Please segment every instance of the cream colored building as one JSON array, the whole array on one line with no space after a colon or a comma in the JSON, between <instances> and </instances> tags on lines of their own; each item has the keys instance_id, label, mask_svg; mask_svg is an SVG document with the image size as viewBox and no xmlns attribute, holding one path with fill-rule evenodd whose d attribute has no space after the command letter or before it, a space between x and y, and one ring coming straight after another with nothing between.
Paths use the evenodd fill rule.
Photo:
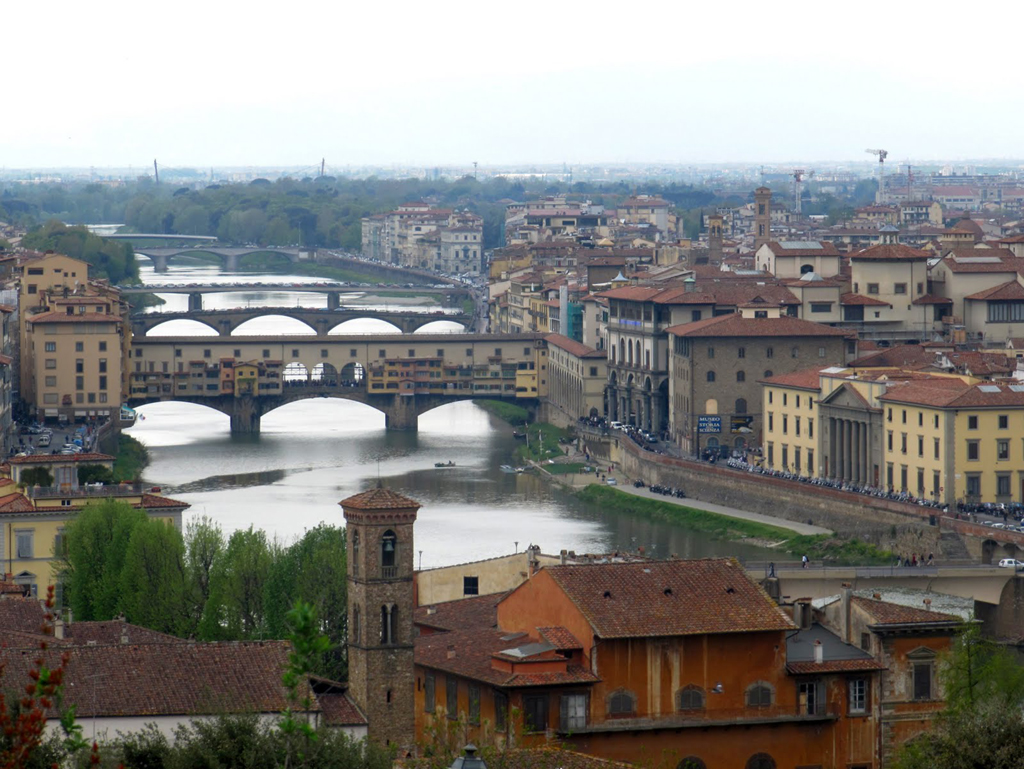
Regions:
<instances>
[{"instance_id":1,"label":"cream colored building","mask_svg":"<svg viewBox=\"0 0 1024 769\"><path fill-rule=\"evenodd\" d=\"M798 278L808 273L813 273L825 277L836 276L840 271L840 253L831 242L807 241L773 241L762 245L755 252L755 268L780 278Z\"/></svg>"},{"instance_id":2,"label":"cream colored building","mask_svg":"<svg viewBox=\"0 0 1024 769\"><path fill-rule=\"evenodd\" d=\"M559 334L550 334L545 337L548 345L548 401L554 405L571 418L604 416L605 411L605 387L607 380L607 356L604 351L596 350Z\"/></svg>"},{"instance_id":3,"label":"cream colored building","mask_svg":"<svg viewBox=\"0 0 1024 769\"><path fill-rule=\"evenodd\" d=\"M844 311L844 321L850 324L865 324L857 330L868 330L882 337L905 338L929 338L932 330L931 319L923 319L928 313L913 303L928 293L928 265L929 253L894 243L883 243L850 255L852 295L865 297L870 302L860 304L862 317L856 317L856 313Z\"/></svg>"}]
</instances>

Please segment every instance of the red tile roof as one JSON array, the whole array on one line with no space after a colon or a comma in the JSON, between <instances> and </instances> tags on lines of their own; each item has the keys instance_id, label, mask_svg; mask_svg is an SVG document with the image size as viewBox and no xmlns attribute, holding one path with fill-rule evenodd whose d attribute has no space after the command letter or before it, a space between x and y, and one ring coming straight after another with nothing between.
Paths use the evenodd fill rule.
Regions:
<instances>
[{"instance_id":1,"label":"red tile roof","mask_svg":"<svg viewBox=\"0 0 1024 769\"><path fill-rule=\"evenodd\" d=\"M19 492L16 492L0 497L0 513L12 513L33 512L35 508L29 499Z\"/></svg>"},{"instance_id":2,"label":"red tile roof","mask_svg":"<svg viewBox=\"0 0 1024 769\"><path fill-rule=\"evenodd\" d=\"M58 454L38 454L21 457L17 456L9 458L9 463L14 464L39 465L46 464L64 464L70 462L111 462L115 460L114 456L94 452L62 455Z\"/></svg>"},{"instance_id":3,"label":"red tile roof","mask_svg":"<svg viewBox=\"0 0 1024 769\"><path fill-rule=\"evenodd\" d=\"M949 623L962 624L962 619L958 616L905 606L885 601L870 599L854 595L851 600L853 604L865 610L873 619L875 625L914 624Z\"/></svg>"},{"instance_id":4,"label":"red tile roof","mask_svg":"<svg viewBox=\"0 0 1024 769\"><path fill-rule=\"evenodd\" d=\"M677 325L667 328L668 333L681 337L844 337L848 335L848 331L785 315L774 318L746 318L738 313L733 313Z\"/></svg>"},{"instance_id":5,"label":"red tile roof","mask_svg":"<svg viewBox=\"0 0 1024 769\"><path fill-rule=\"evenodd\" d=\"M29 317L26 319L28 323L84 323L82 322L95 323L99 322L112 324L120 322L119 316L96 313L69 314L61 312L48 312Z\"/></svg>"},{"instance_id":6,"label":"red tile roof","mask_svg":"<svg viewBox=\"0 0 1024 769\"><path fill-rule=\"evenodd\" d=\"M734 559L700 559L653 562L550 566L545 569L592 625L596 635L605 638L648 637L786 630L794 628L793 623L749 577Z\"/></svg>"},{"instance_id":7,"label":"red tile roof","mask_svg":"<svg viewBox=\"0 0 1024 769\"><path fill-rule=\"evenodd\" d=\"M184 639L119 620L108 621L77 621L65 626L65 641L78 645L98 644L105 645L125 643L143 644L156 643L188 643Z\"/></svg>"},{"instance_id":8,"label":"red tile roof","mask_svg":"<svg viewBox=\"0 0 1024 769\"><path fill-rule=\"evenodd\" d=\"M966 300L985 301L994 301L1019 300L1024 299L1024 287L1016 280L1011 280L996 286L972 294L965 297Z\"/></svg>"},{"instance_id":9,"label":"red tile roof","mask_svg":"<svg viewBox=\"0 0 1024 769\"><path fill-rule=\"evenodd\" d=\"M345 508L351 508L357 510L397 510L418 509L421 505L413 500L389 489L379 486L369 490L344 499L339 504Z\"/></svg>"},{"instance_id":10,"label":"red tile roof","mask_svg":"<svg viewBox=\"0 0 1024 769\"><path fill-rule=\"evenodd\" d=\"M787 663L787 672L796 675L808 675L824 673L834 673L883 670L888 668L873 657L872 659L832 660L827 660L820 663L803 661Z\"/></svg>"},{"instance_id":11,"label":"red tile roof","mask_svg":"<svg viewBox=\"0 0 1024 769\"><path fill-rule=\"evenodd\" d=\"M853 293L846 293L841 295L840 300L840 305L853 306L878 306L891 307L892 305L888 303L871 297Z\"/></svg>"},{"instance_id":12,"label":"red tile roof","mask_svg":"<svg viewBox=\"0 0 1024 769\"><path fill-rule=\"evenodd\" d=\"M608 354L604 351L599 351L565 336L558 334L549 334L544 337L548 343L566 351L572 355L581 358L594 358L592 357L606 358Z\"/></svg>"},{"instance_id":13,"label":"red tile roof","mask_svg":"<svg viewBox=\"0 0 1024 769\"><path fill-rule=\"evenodd\" d=\"M431 605L418 606L414 611L414 624L441 630L478 629L493 628L497 626L497 605L506 593L470 597Z\"/></svg>"},{"instance_id":14,"label":"red tile roof","mask_svg":"<svg viewBox=\"0 0 1024 769\"><path fill-rule=\"evenodd\" d=\"M540 636L557 650L574 650L583 648L581 642L566 628L559 626L553 627L541 627L537 629Z\"/></svg>"},{"instance_id":15,"label":"red tile roof","mask_svg":"<svg viewBox=\"0 0 1024 769\"><path fill-rule=\"evenodd\" d=\"M917 305L939 305L952 304L952 299L931 294L925 294L913 300L912 304Z\"/></svg>"},{"instance_id":16,"label":"red tile roof","mask_svg":"<svg viewBox=\"0 0 1024 769\"><path fill-rule=\"evenodd\" d=\"M824 241L820 242L820 248L792 248L786 247L785 242L772 241L768 243L769 248L778 256L839 256L840 254L833 243L829 241ZM796 241L801 243L806 241Z\"/></svg>"},{"instance_id":17,"label":"red tile roof","mask_svg":"<svg viewBox=\"0 0 1024 769\"><path fill-rule=\"evenodd\" d=\"M916 249L900 244L879 244L858 252L850 253L850 260L900 261L910 260L915 261L928 259L932 255L928 252Z\"/></svg>"},{"instance_id":18,"label":"red tile roof","mask_svg":"<svg viewBox=\"0 0 1024 769\"><path fill-rule=\"evenodd\" d=\"M910 382L893 387L879 398L884 401L948 408L1018 407L1024 405L1024 391L1020 392L1008 389L1019 385L1006 385L995 382L989 382L979 385L968 384L959 379L951 377L936 377L929 379Z\"/></svg>"},{"instance_id":19,"label":"red tile roof","mask_svg":"<svg viewBox=\"0 0 1024 769\"><path fill-rule=\"evenodd\" d=\"M18 631L30 633L41 633L45 611L42 605L38 600L31 598L6 598L0 601L0 631Z\"/></svg>"},{"instance_id":20,"label":"red tile roof","mask_svg":"<svg viewBox=\"0 0 1024 769\"><path fill-rule=\"evenodd\" d=\"M806 370L776 375L759 381L764 384L772 386L790 387L816 391L820 389L820 367Z\"/></svg>"},{"instance_id":21,"label":"red tile roof","mask_svg":"<svg viewBox=\"0 0 1024 769\"><path fill-rule=\"evenodd\" d=\"M1001 249L957 248L950 251L940 263L953 273L1011 273L1024 271L1024 260L1014 256L1009 250Z\"/></svg>"},{"instance_id":22,"label":"red tile roof","mask_svg":"<svg viewBox=\"0 0 1024 769\"><path fill-rule=\"evenodd\" d=\"M70 656L65 677L64 703L75 708L77 717L183 716L241 712L278 713L288 706L287 692L280 679L287 664L290 645L282 641L258 642L131 644L69 646L43 653L51 667L57 664L59 652ZM39 649L1 649L0 654L0 681L6 687L26 679L32 660L40 654Z\"/></svg>"},{"instance_id":23,"label":"red tile roof","mask_svg":"<svg viewBox=\"0 0 1024 769\"><path fill-rule=\"evenodd\" d=\"M867 368L911 366L934 363L935 359L935 353L919 345L905 344L881 349L870 353L855 360L848 364L852 368L863 367Z\"/></svg>"}]
</instances>

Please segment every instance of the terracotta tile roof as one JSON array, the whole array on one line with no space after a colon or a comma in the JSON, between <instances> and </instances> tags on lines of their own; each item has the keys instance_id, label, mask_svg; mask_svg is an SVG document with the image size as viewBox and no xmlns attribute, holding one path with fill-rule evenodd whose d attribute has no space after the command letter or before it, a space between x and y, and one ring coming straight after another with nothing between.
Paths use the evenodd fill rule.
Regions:
<instances>
[{"instance_id":1,"label":"terracotta tile roof","mask_svg":"<svg viewBox=\"0 0 1024 769\"><path fill-rule=\"evenodd\" d=\"M288 705L287 692L280 680L286 666L290 645L282 641L261 642L133 644L71 646L45 652L44 657L51 667L57 665L58 653L69 653L69 661L66 669L64 699L66 705L75 707L77 717L120 717L181 716L245 712L278 713ZM0 681L5 686L25 680L33 659L40 653L38 649L1 649L0 654Z\"/></svg>"},{"instance_id":2,"label":"terracotta tile roof","mask_svg":"<svg viewBox=\"0 0 1024 769\"><path fill-rule=\"evenodd\" d=\"M61 312L48 312L29 317L25 320L29 323L81 323L85 322L92 323L100 322L114 324L120 321L119 316L96 313L69 314Z\"/></svg>"},{"instance_id":3,"label":"terracotta tile roof","mask_svg":"<svg viewBox=\"0 0 1024 769\"><path fill-rule=\"evenodd\" d=\"M533 686L594 683L601 680L588 670L577 665L567 665L564 671L555 671L543 673L516 673L495 669L492 665L492 658L501 652L537 643L524 633L509 634L497 628L485 629L468 629L420 636L415 639L415 658L416 664L499 686ZM556 656L545 659L563 659Z\"/></svg>"},{"instance_id":4,"label":"terracotta tile roof","mask_svg":"<svg viewBox=\"0 0 1024 769\"><path fill-rule=\"evenodd\" d=\"M92 452L87 453L83 453L63 455L59 454L39 454L22 457L16 456L9 459L9 463L14 464L39 465L46 464L62 464L70 462L111 462L115 460L115 456Z\"/></svg>"},{"instance_id":5,"label":"terracotta tile roof","mask_svg":"<svg viewBox=\"0 0 1024 769\"><path fill-rule=\"evenodd\" d=\"M380 486L344 499L339 504L344 507L359 510L394 510L416 508L420 507L419 503L394 491Z\"/></svg>"},{"instance_id":6,"label":"terracotta tile roof","mask_svg":"<svg viewBox=\"0 0 1024 769\"><path fill-rule=\"evenodd\" d=\"M635 769L635 765L605 759L583 753L550 747L534 748L514 749L503 754L501 761L502 769Z\"/></svg>"},{"instance_id":7,"label":"terracotta tile roof","mask_svg":"<svg viewBox=\"0 0 1024 769\"><path fill-rule=\"evenodd\" d=\"M38 600L31 598L6 598L0 601L0 631L19 631L29 633L40 633L44 619L44 609Z\"/></svg>"},{"instance_id":8,"label":"terracotta tile roof","mask_svg":"<svg viewBox=\"0 0 1024 769\"><path fill-rule=\"evenodd\" d=\"M1016 280L1011 280L996 286L972 294L965 297L966 300L983 301L1018 300L1024 299L1024 287Z\"/></svg>"},{"instance_id":9,"label":"terracotta tile roof","mask_svg":"<svg viewBox=\"0 0 1024 769\"><path fill-rule=\"evenodd\" d=\"M557 650L574 650L583 648L581 643L567 628L560 626L553 627L541 627L537 629L540 636Z\"/></svg>"},{"instance_id":10,"label":"terracotta tile roof","mask_svg":"<svg viewBox=\"0 0 1024 769\"><path fill-rule=\"evenodd\" d=\"M902 244L879 244L858 252L850 253L851 260L901 261L911 260L915 261L928 259L931 255L929 252L918 250Z\"/></svg>"},{"instance_id":11,"label":"terracotta tile roof","mask_svg":"<svg viewBox=\"0 0 1024 769\"><path fill-rule=\"evenodd\" d=\"M995 382L989 382L979 385L968 384L957 378L945 377L938 377L904 384L893 387L879 398L884 401L947 408L1024 407L1024 392L1017 392L1009 388L1019 385L1006 385Z\"/></svg>"},{"instance_id":12,"label":"terracotta tile roof","mask_svg":"<svg viewBox=\"0 0 1024 769\"><path fill-rule=\"evenodd\" d=\"M602 292L598 296L604 298L631 301L650 301L656 304L679 305L708 304L715 305L736 306L753 300L759 297L766 302L797 305L801 302L783 285L765 284L751 280L726 278L720 281L699 281L695 290L688 290L682 286L672 286L661 288L646 286L627 286Z\"/></svg>"},{"instance_id":13,"label":"terracotta tile roof","mask_svg":"<svg viewBox=\"0 0 1024 769\"><path fill-rule=\"evenodd\" d=\"M969 233L977 237L982 237L984 232L978 223L968 217L966 217L958 221L951 229L954 231Z\"/></svg>"},{"instance_id":14,"label":"terracotta tile roof","mask_svg":"<svg viewBox=\"0 0 1024 769\"><path fill-rule=\"evenodd\" d=\"M667 332L679 337L847 337L848 331L785 315L775 318L746 318L738 313L733 313L677 325L668 328Z\"/></svg>"},{"instance_id":15,"label":"terracotta tile roof","mask_svg":"<svg viewBox=\"0 0 1024 769\"><path fill-rule=\"evenodd\" d=\"M175 508L186 509L190 507L189 503L183 502L159 495L144 493L141 497L141 507L148 509L166 509Z\"/></svg>"},{"instance_id":16,"label":"terracotta tile roof","mask_svg":"<svg viewBox=\"0 0 1024 769\"><path fill-rule=\"evenodd\" d=\"M892 305L888 303L871 297L853 293L846 293L841 295L840 300L840 305L853 306L878 306L891 307Z\"/></svg>"},{"instance_id":17,"label":"terracotta tile roof","mask_svg":"<svg viewBox=\"0 0 1024 769\"><path fill-rule=\"evenodd\" d=\"M414 624L442 630L475 629L493 628L497 626L497 605L506 593L495 594L464 598L436 604L419 606L414 610Z\"/></svg>"},{"instance_id":18,"label":"terracotta tile roof","mask_svg":"<svg viewBox=\"0 0 1024 769\"><path fill-rule=\"evenodd\" d=\"M98 644L102 645L121 644L126 636L129 644L169 643L188 643L183 639L119 620L109 621L77 621L65 626L65 640L76 645Z\"/></svg>"},{"instance_id":19,"label":"terracotta tile roof","mask_svg":"<svg viewBox=\"0 0 1024 769\"><path fill-rule=\"evenodd\" d=\"M592 625L596 635L606 638L644 637L784 630L794 627L792 622L746 574L736 561L731 559L699 559L655 562L552 566L545 569Z\"/></svg>"},{"instance_id":20,"label":"terracotta tile roof","mask_svg":"<svg viewBox=\"0 0 1024 769\"><path fill-rule=\"evenodd\" d=\"M870 599L854 595L851 600L853 604L865 610L872 618L875 625L912 624L951 623L962 624L962 619L958 616L905 606L885 601Z\"/></svg>"},{"instance_id":21,"label":"terracotta tile roof","mask_svg":"<svg viewBox=\"0 0 1024 769\"><path fill-rule=\"evenodd\" d=\"M777 375L764 379L758 380L764 384L774 386L790 387L815 391L820 389L821 368L814 368L801 371Z\"/></svg>"},{"instance_id":22,"label":"terracotta tile roof","mask_svg":"<svg viewBox=\"0 0 1024 769\"><path fill-rule=\"evenodd\" d=\"M828 660L821 663L809 662L793 662L787 663L787 671L795 675L807 675L821 673L832 673L885 670L886 666L873 658L871 659L839 660Z\"/></svg>"},{"instance_id":23,"label":"terracotta tile roof","mask_svg":"<svg viewBox=\"0 0 1024 769\"><path fill-rule=\"evenodd\" d=\"M343 683L311 676L309 681L320 707L324 723L331 726L347 726L364 725L368 723L367 718L348 694L348 686Z\"/></svg>"},{"instance_id":24,"label":"terracotta tile roof","mask_svg":"<svg viewBox=\"0 0 1024 769\"><path fill-rule=\"evenodd\" d=\"M959 274L990 273L1010 273L1024 271L1024 260L1014 256L1009 250L999 249L957 248L950 251L942 260L940 264L946 267L950 272Z\"/></svg>"},{"instance_id":25,"label":"terracotta tile roof","mask_svg":"<svg viewBox=\"0 0 1024 769\"><path fill-rule=\"evenodd\" d=\"M603 351L599 351L581 343L559 334L549 334L544 337L548 343L566 351L572 355L581 358L593 357L606 358L608 354Z\"/></svg>"},{"instance_id":26,"label":"terracotta tile roof","mask_svg":"<svg viewBox=\"0 0 1024 769\"><path fill-rule=\"evenodd\" d=\"M33 512L35 508L29 499L19 492L17 492L0 497L0 513L12 513Z\"/></svg>"},{"instance_id":27,"label":"terracotta tile roof","mask_svg":"<svg viewBox=\"0 0 1024 769\"><path fill-rule=\"evenodd\" d=\"M903 366L926 364L934 362L936 354L918 345L905 344L884 348L860 357L848 364L852 368L898 367Z\"/></svg>"},{"instance_id":28,"label":"terracotta tile roof","mask_svg":"<svg viewBox=\"0 0 1024 769\"><path fill-rule=\"evenodd\" d=\"M912 304L917 305L939 305L952 304L952 299L931 294L925 294L913 300Z\"/></svg>"},{"instance_id":29,"label":"terracotta tile roof","mask_svg":"<svg viewBox=\"0 0 1024 769\"><path fill-rule=\"evenodd\" d=\"M768 245L770 249L778 256L840 256L839 252L831 241L813 241L819 243L820 248L794 248L786 247L785 242L771 241ZM801 243L807 241L795 241Z\"/></svg>"}]
</instances>

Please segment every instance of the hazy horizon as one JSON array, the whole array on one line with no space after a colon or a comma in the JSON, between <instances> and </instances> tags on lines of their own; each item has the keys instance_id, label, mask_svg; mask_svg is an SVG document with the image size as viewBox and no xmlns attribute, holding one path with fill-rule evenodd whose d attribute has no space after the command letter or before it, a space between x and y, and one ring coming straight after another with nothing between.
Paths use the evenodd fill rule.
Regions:
<instances>
[{"instance_id":1,"label":"hazy horizon","mask_svg":"<svg viewBox=\"0 0 1024 769\"><path fill-rule=\"evenodd\" d=\"M7 9L7 60L22 63L20 83L7 89L13 108L0 126L0 168L145 168L155 157L168 168L311 167L325 156L329 166L495 167L559 165L863 164L872 160L864 148L886 148L892 165L917 157L955 163L1024 157L1019 128L1024 108L1004 74L1018 70L1015 48L981 34L956 33L947 13L876 1L841 9L801 1L769 5L740 1L724 13L713 8L655 2L626 15L615 5L555 5L525 0L511 9L466 2L380 6L330 5L304 0L288 4L287 13L233 12L230 7L184 0L168 11L111 0L97 6L16 4ZM1021 7L997 4L1001 29L1013 29L1024 17Z\"/></svg>"}]
</instances>

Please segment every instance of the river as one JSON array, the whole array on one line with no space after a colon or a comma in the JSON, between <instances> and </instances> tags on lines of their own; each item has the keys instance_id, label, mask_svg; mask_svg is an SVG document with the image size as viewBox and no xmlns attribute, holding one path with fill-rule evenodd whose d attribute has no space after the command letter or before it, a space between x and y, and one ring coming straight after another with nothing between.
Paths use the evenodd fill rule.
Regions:
<instances>
[{"instance_id":1,"label":"river","mask_svg":"<svg viewBox=\"0 0 1024 769\"><path fill-rule=\"evenodd\" d=\"M339 500L381 482L423 504L415 528L417 563L425 568L499 556L537 543L546 554L564 549L590 553L645 548L651 555L764 557L766 550L750 545L719 541L666 524L594 509L536 475L502 473L498 467L509 462L516 445L509 426L470 402L452 403L422 415L416 433L387 432L383 414L365 405L335 399L315 399L289 404L262 417L262 433L256 438L231 436L227 416L192 404L168 402L140 407L142 418L127 432L150 448L151 460L144 481L193 506L187 515L208 515L227 532L252 525L287 544L318 523L343 524ZM255 282L316 282L308 276L224 275L217 266L172 264L168 273L156 276L144 267L142 279L148 283L234 282L247 278ZM270 295L255 288L251 295L204 295L205 307L230 307L245 304L273 306L316 303L318 296L301 294ZM294 326L282 318L260 320L261 332L294 333ZM457 463L453 468L435 469L438 461ZM373 321L351 321L374 331Z\"/></svg>"}]
</instances>

